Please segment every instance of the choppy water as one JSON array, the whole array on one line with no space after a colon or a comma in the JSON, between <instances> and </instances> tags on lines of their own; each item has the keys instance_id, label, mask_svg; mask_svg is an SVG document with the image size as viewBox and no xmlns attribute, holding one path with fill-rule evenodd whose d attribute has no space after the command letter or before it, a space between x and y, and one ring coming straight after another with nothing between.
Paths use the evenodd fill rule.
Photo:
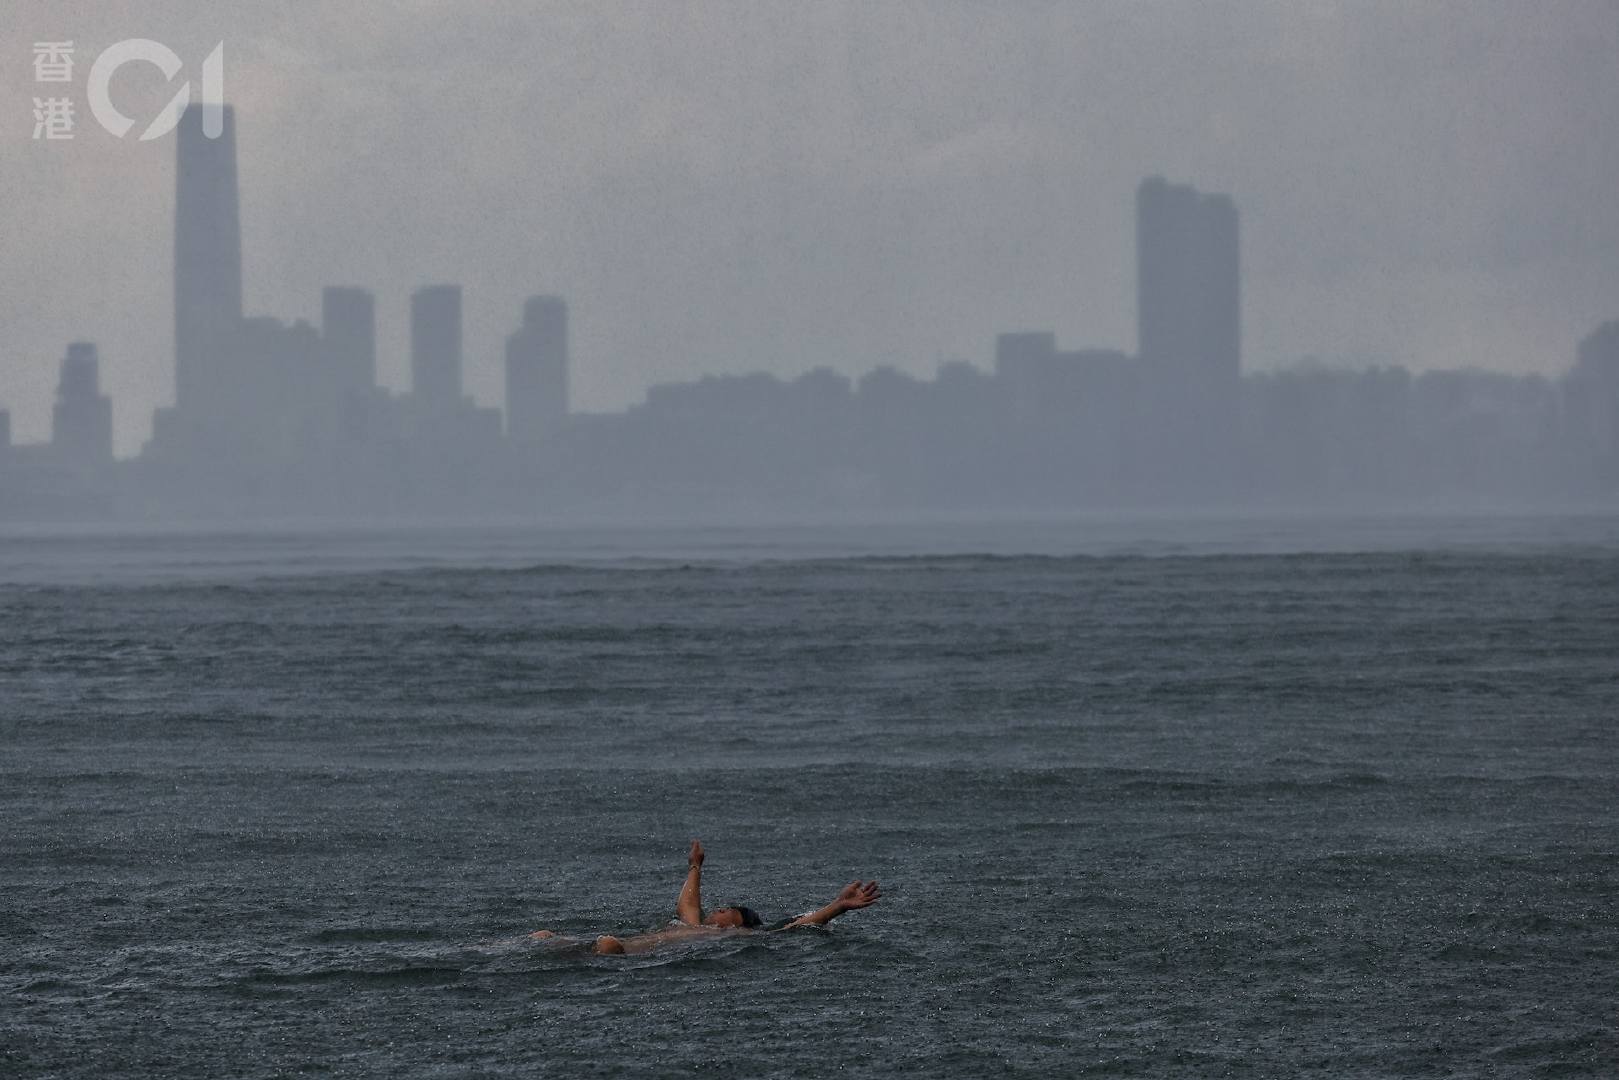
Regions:
<instances>
[{"instance_id":1,"label":"choppy water","mask_svg":"<svg viewBox=\"0 0 1619 1080\"><path fill-rule=\"evenodd\" d=\"M975 545L943 537L643 538L616 546L510 531L489 539L35 536L0 538L0 729L0 1074L65 1076L708 1075L1613 1075L1619 879L1619 548L1611 522L1319 538L1313 543L1153 539L1044 534ZM580 935L655 925L670 916L690 836L705 839L709 900L752 904L770 918L822 902L856 876L883 880L886 899L825 931L710 942L629 959L584 957L518 937L541 925Z\"/></svg>"}]
</instances>

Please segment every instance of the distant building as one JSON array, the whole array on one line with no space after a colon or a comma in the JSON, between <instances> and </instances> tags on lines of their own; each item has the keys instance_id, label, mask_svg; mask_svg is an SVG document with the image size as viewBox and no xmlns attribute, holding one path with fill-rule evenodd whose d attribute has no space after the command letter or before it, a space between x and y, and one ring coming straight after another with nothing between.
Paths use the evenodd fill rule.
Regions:
<instances>
[{"instance_id":1,"label":"distant building","mask_svg":"<svg viewBox=\"0 0 1619 1080\"><path fill-rule=\"evenodd\" d=\"M555 437L562 427L569 411L568 309L564 299L556 296L534 296L525 301L522 328L508 337L506 345L506 434L514 442L531 444Z\"/></svg>"},{"instance_id":2,"label":"distant building","mask_svg":"<svg viewBox=\"0 0 1619 1080\"><path fill-rule=\"evenodd\" d=\"M1232 199L1154 177L1143 181L1137 192L1138 352L1150 410L1145 455L1177 478L1201 485L1231 467L1228 457L1235 445L1241 366L1239 216Z\"/></svg>"},{"instance_id":3,"label":"distant building","mask_svg":"<svg viewBox=\"0 0 1619 1080\"><path fill-rule=\"evenodd\" d=\"M223 130L218 138L207 138L202 129L203 106L195 103L185 109L178 126L174 250L174 334L176 369L176 407L180 412L214 414L235 398L232 339L242 317L242 266L233 108L224 106Z\"/></svg>"},{"instance_id":4,"label":"distant building","mask_svg":"<svg viewBox=\"0 0 1619 1080\"><path fill-rule=\"evenodd\" d=\"M239 338L242 332L242 263L235 139L234 109L224 105L222 134L210 140L203 131L203 106L194 103L184 110L177 129L173 280L175 403L154 412L152 438L141 456L170 463L192 462L202 466L213 464L234 447L241 420L252 415L257 405L242 384Z\"/></svg>"},{"instance_id":5,"label":"distant building","mask_svg":"<svg viewBox=\"0 0 1619 1080\"><path fill-rule=\"evenodd\" d=\"M995 369L1002 410L992 422L1002 429L996 452L1009 463L1014 475L1007 478L1008 489L1029 502L1097 498L1120 489L1125 483L1122 449L1129 437L1135 363L1125 352L1107 349L1057 351L1054 333L1022 332L997 335Z\"/></svg>"},{"instance_id":6,"label":"distant building","mask_svg":"<svg viewBox=\"0 0 1619 1080\"><path fill-rule=\"evenodd\" d=\"M1605 322L1579 344L1576 363L1565 379L1563 408L1567 435L1575 456L1573 464L1578 472L1593 477L1606 488L1619 483L1619 320Z\"/></svg>"},{"instance_id":7,"label":"distant building","mask_svg":"<svg viewBox=\"0 0 1619 1080\"><path fill-rule=\"evenodd\" d=\"M326 358L334 384L342 394L363 394L369 392L376 384L376 336L375 303L372 293L362 288L329 286L323 289L321 335Z\"/></svg>"},{"instance_id":8,"label":"distant building","mask_svg":"<svg viewBox=\"0 0 1619 1080\"><path fill-rule=\"evenodd\" d=\"M329 372L324 369L321 336L306 320L289 324L273 316L256 316L244 319L235 348L241 368L241 390L255 406L240 416L234 435L247 452L249 462L276 463L327 451L336 399Z\"/></svg>"},{"instance_id":9,"label":"distant building","mask_svg":"<svg viewBox=\"0 0 1619 1080\"><path fill-rule=\"evenodd\" d=\"M1138 298L1138 352L1147 367L1197 383L1232 384L1240 374L1240 269L1238 213L1230 196L1201 193L1189 185L1174 185L1157 176L1140 184L1137 201Z\"/></svg>"},{"instance_id":10,"label":"distant building","mask_svg":"<svg viewBox=\"0 0 1619 1080\"><path fill-rule=\"evenodd\" d=\"M432 411L450 408L460 404L462 381L462 293L459 285L435 285L416 290L411 299L411 352L412 391L419 408Z\"/></svg>"},{"instance_id":11,"label":"distant building","mask_svg":"<svg viewBox=\"0 0 1619 1080\"><path fill-rule=\"evenodd\" d=\"M110 398L99 391L99 362L96 345L85 342L71 343L61 365L56 401L53 411L52 454L61 464L88 469L104 466L112 462L112 423Z\"/></svg>"}]
</instances>

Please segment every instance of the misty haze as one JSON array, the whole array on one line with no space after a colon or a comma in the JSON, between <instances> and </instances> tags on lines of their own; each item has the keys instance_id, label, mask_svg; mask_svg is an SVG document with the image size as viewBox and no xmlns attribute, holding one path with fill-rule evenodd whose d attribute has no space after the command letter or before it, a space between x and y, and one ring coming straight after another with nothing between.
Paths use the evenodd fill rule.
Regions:
<instances>
[{"instance_id":1,"label":"misty haze","mask_svg":"<svg viewBox=\"0 0 1619 1080\"><path fill-rule=\"evenodd\" d=\"M1521 41L1506 18L1471 17L1449 32L1436 12L1238 9L1219 19L1192 10L1032 5L1020 12L912 11L941 35L939 62L976 89L920 99L890 84L920 54L895 40L904 7L754 10L732 26L722 5L659 12L579 8L519 21L533 54L493 38L500 5L487 5L423 67L427 85L460 72L468 84L438 116L413 94L365 113L354 86L406 61L402 27L446 17L428 8L381 35L334 20L248 25L225 49L234 104L211 139L196 104L169 138L115 141L86 114L75 139L13 138L30 196L9 210L30 257L7 268L9 386L0 387L0 520L125 519L687 516L870 517L928 509L1040 512L1124 508L1609 506L1619 485L1619 331L1613 299L1619 226L1604 180L1619 167L1619 144L1595 103L1612 100L1611 23L1596 4ZM589 156L638 125L633 112L580 130L579 105L542 105L582 60L563 45L590 33L595 50L639 55L661 31L674 35L659 51L673 113L632 163ZM1069 71L1105 35L1156 40L1165 61L1202 41L1204 65L1189 71L1130 66L1143 95L1132 113L1099 71ZM1209 126L1141 145L1162 112L1210 85L1230 98L1197 103ZM153 68L128 63L110 85L127 110L165 99ZM70 175L140 223L102 229L61 184ZM1265 58L1279 83L1255 87L1218 61L1217 48ZM908 173L850 148L887 131ZM1014 72L964 54L973 40L1021 56ZM1378 111L1399 85L1443 113ZM180 12L152 14L183 43L208 37ZM1513 44L1513 61L1465 50L1483 33ZM1338 118L1342 146L1311 160L1299 157ZM1281 85L1321 111L1274 116ZM556 191L559 158L595 179ZM319 52L360 65L348 81L315 63ZM1344 70L1342 84L1284 75L1304 67ZM294 313L254 311L253 297L286 298ZM355 132L387 119L402 125L395 140ZM753 109L711 96L739 82ZM1474 289L1442 283L1460 259ZM696 72L712 51L742 66ZM637 236L607 220L659 219ZM286 103L263 95L307 77ZM1442 80L1425 65L1460 52ZM616 67L600 93L627 93ZM459 158L478 168L455 187ZM734 169L711 158L734 145Z\"/></svg>"},{"instance_id":2,"label":"misty haze","mask_svg":"<svg viewBox=\"0 0 1619 1080\"><path fill-rule=\"evenodd\" d=\"M424 0L396 5L25 0L0 25L5 248L0 287L0 1076L977 1076L1612 1075L1619 809L1619 199L1619 21L1609 0L1260 3Z\"/></svg>"}]
</instances>

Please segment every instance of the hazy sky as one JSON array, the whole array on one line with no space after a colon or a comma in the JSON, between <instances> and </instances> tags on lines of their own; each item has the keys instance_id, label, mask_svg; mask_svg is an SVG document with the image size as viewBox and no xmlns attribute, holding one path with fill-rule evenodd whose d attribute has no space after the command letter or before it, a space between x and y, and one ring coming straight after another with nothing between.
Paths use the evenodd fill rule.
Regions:
<instances>
[{"instance_id":1,"label":"hazy sky","mask_svg":"<svg viewBox=\"0 0 1619 1080\"><path fill-rule=\"evenodd\" d=\"M1133 198L1136 182L1153 172L1233 195L1243 215L1245 366L1252 371L1316 355L1330 360L1560 372L1598 321L1619 316L1619 16L1614 2L1092 3L730 2L550 3L461 0L354 3L7 0L0 28L0 237L0 397L20 442L46 438L57 365L69 339L98 341L122 455L146 439L152 407L172 400L171 281L174 140L134 141L168 94L155 67L123 68L113 95L138 126L119 142L88 117L84 78L96 53L124 37L154 37L186 57L191 77L213 43L226 42L226 97L237 105L248 312L317 320L322 284L360 284L377 292L382 379L406 386L408 293L427 282L465 285L467 388L484 403L500 403L502 346L530 292L562 292L572 305L575 408L621 409L655 382L762 368L789 375L823 363L856 375L882 362L928 376L942 354L988 363L996 331L1053 328L1065 346L1135 347ZM80 128L74 141L32 141L32 95L65 90L33 83L32 41L74 40Z\"/></svg>"}]
</instances>

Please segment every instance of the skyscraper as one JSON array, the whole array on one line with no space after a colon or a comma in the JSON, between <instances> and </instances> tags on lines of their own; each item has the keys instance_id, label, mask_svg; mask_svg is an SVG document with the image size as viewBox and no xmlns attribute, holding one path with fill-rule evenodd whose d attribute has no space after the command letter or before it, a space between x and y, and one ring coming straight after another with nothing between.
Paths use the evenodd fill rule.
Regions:
<instances>
[{"instance_id":1,"label":"skyscraper","mask_svg":"<svg viewBox=\"0 0 1619 1080\"><path fill-rule=\"evenodd\" d=\"M1142 181L1137 194L1138 304L1138 348L1151 426L1149 456L1178 474L1195 480L1197 471L1224 470L1235 447L1241 355L1239 223L1237 210L1230 196L1201 193L1189 185L1170 184L1160 176Z\"/></svg>"},{"instance_id":2,"label":"skyscraper","mask_svg":"<svg viewBox=\"0 0 1619 1080\"><path fill-rule=\"evenodd\" d=\"M1619 480L1619 320L1604 323L1579 343L1576 363L1564 383L1564 408L1568 437L1572 439L1577 467L1610 486Z\"/></svg>"},{"instance_id":3,"label":"skyscraper","mask_svg":"<svg viewBox=\"0 0 1619 1080\"><path fill-rule=\"evenodd\" d=\"M532 443L556 436L568 413L568 314L565 300L556 296L534 296L525 301L522 327L508 338L506 346L506 425L508 438L521 443Z\"/></svg>"},{"instance_id":4,"label":"skyscraper","mask_svg":"<svg viewBox=\"0 0 1619 1080\"><path fill-rule=\"evenodd\" d=\"M93 467L110 463L112 456L111 400L99 390L99 363L96 345L85 342L71 343L61 365L56 402L53 411L52 448L60 461L78 467Z\"/></svg>"},{"instance_id":5,"label":"skyscraper","mask_svg":"<svg viewBox=\"0 0 1619 1080\"><path fill-rule=\"evenodd\" d=\"M1157 370L1175 370L1187 378L1234 381L1240 374L1240 277L1237 210L1230 196L1198 193L1192 186L1171 184L1155 176L1139 185L1137 205L1139 353L1144 363Z\"/></svg>"},{"instance_id":6,"label":"skyscraper","mask_svg":"<svg viewBox=\"0 0 1619 1080\"><path fill-rule=\"evenodd\" d=\"M183 113L178 126L174 269L174 336L176 367L176 406L183 413L217 413L229 399L235 383L230 368L232 338L242 319L242 268L233 108L223 107L223 132L212 140L203 131L203 105L191 104Z\"/></svg>"},{"instance_id":7,"label":"skyscraper","mask_svg":"<svg viewBox=\"0 0 1619 1080\"><path fill-rule=\"evenodd\" d=\"M457 285L435 285L416 290L411 299L411 364L414 396L420 406L436 409L447 408L460 402L462 382L462 304L461 287Z\"/></svg>"},{"instance_id":8,"label":"skyscraper","mask_svg":"<svg viewBox=\"0 0 1619 1080\"><path fill-rule=\"evenodd\" d=\"M374 297L368 290L352 287L326 287L322 293L322 336L326 359L334 385L343 393L364 393L376 385L376 350Z\"/></svg>"}]
</instances>

